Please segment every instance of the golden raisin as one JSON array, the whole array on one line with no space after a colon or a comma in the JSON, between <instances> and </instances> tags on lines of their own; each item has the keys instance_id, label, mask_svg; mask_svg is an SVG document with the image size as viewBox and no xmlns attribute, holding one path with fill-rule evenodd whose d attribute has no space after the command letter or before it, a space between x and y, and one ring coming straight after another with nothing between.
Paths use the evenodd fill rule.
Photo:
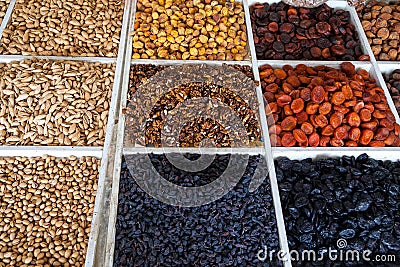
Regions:
<instances>
[{"instance_id":1,"label":"golden raisin","mask_svg":"<svg viewBox=\"0 0 400 267\"><path fill-rule=\"evenodd\" d=\"M284 113L286 116L293 115L293 112L290 106L289 105L285 105L283 109L284 111Z\"/></svg>"},{"instance_id":2,"label":"golden raisin","mask_svg":"<svg viewBox=\"0 0 400 267\"><path fill-rule=\"evenodd\" d=\"M320 114L319 116L318 114L315 118L315 121L316 125L322 128L326 126L327 124L328 126L328 120L325 116Z\"/></svg>"},{"instance_id":3,"label":"golden raisin","mask_svg":"<svg viewBox=\"0 0 400 267\"><path fill-rule=\"evenodd\" d=\"M296 115L297 122L298 124L302 124L302 123L307 121L308 119L308 115L305 111L301 111L301 112L296 114L295 117Z\"/></svg>"},{"instance_id":4,"label":"golden raisin","mask_svg":"<svg viewBox=\"0 0 400 267\"><path fill-rule=\"evenodd\" d=\"M300 93L300 97L305 101L309 101L311 98L311 89L307 88L303 88L305 89L302 89Z\"/></svg>"},{"instance_id":5,"label":"golden raisin","mask_svg":"<svg viewBox=\"0 0 400 267\"><path fill-rule=\"evenodd\" d=\"M321 133L321 134L325 136L331 136L334 132L334 128L330 125L325 126L322 130Z\"/></svg>"},{"instance_id":6,"label":"golden raisin","mask_svg":"<svg viewBox=\"0 0 400 267\"><path fill-rule=\"evenodd\" d=\"M318 103L318 104L323 102L325 98L325 91L323 87L321 86L315 86L311 93L311 98L313 102Z\"/></svg>"},{"instance_id":7,"label":"golden raisin","mask_svg":"<svg viewBox=\"0 0 400 267\"><path fill-rule=\"evenodd\" d=\"M280 134L282 131L282 129L280 125L275 125L277 124L270 126L269 129L269 133L272 134L280 135Z\"/></svg>"},{"instance_id":8,"label":"golden raisin","mask_svg":"<svg viewBox=\"0 0 400 267\"><path fill-rule=\"evenodd\" d=\"M330 140L330 144L335 147L339 147L344 146L344 141L341 139L333 138Z\"/></svg>"},{"instance_id":9,"label":"golden raisin","mask_svg":"<svg viewBox=\"0 0 400 267\"><path fill-rule=\"evenodd\" d=\"M322 136L320 139L319 145L322 147L326 147L329 143L330 141L330 137L326 136Z\"/></svg>"},{"instance_id":10,"label":"golden raisin","mask_svg":"<svg viewBox=\"0 0 400 267\"><path fill-rule=\"evenodd\" d=\"M308 141L309 145L313 147L317 147L319 145L320 141L320 136L315 132L314 132L309 136Z\"/></svg>"},{"instance_id":11,"label":"golden raisin","mask_svg":"<svg viewBox=\"0 0 400 267\"><path fill-rule=\"evenodd\" d=\"M331 103L327 102L322 103L319 107L319 113L323 115L327 115L331 110L332 106Z\"/></svg>"},{"instance_id":12,"label":"golden raisin","mask_svg":"<svg viewBox=\"0 0 400 267\"><path fill-rule=\"evenodd\" d=\"M357 147L358 146L357 142L353 141L347 141L345 144L346 147Z\"/></svg>"},{"instance_id":13,"label":"golden raisin","mask_svg":"<svg viewBox=\"0 0 400 267\"><path fill-rule=\"evenodd\" d=\"M315 114L316 114L319 108L319 105L314 103L308 103L306 109L306 113L310 115Z\"/></svg>"}]
</instances>

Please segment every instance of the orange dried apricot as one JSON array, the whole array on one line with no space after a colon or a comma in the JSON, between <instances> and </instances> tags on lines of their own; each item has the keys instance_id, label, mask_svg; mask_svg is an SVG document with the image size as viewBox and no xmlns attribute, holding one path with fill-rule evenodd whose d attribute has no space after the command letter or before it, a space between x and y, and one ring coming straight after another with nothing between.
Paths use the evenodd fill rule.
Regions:
<instances>
[{"instance_id":1,"label":"orange dried apricot","mask_svg":"<svg viewBox=\"0 0 400 267\"><path fill-rule=\"evenodd\" d=\"M314 132L309 136L308 141L309 145L313 147L317 147L319 145L320 141L320 136L315 132Z\"/></svg>"},{"instance_id":2,"label":"orange dried apricot","mask_svg":"<svg viewBox=\"0 0 400 267\"><path fill-rule=\"evenodd\" d=\"M358 141L361 135L361 130L359 128L355 127L354 127L350 129L348 136L349 139L353 141Z\"/></svg>"},{"instance_id":3,"label":"orange dried apricot","mask_svg":"<svg viewBox=\"0 0 400 267\"><path fill-rule=\"evenodd\" d=\"M331 100L331 102L335 105L340 105L346 100L345 96L343 92L336 92L332 95Z\"/></svg>"},{"instance_id":4,"label":"orange dried apricot","mask_svg":"<svg viewBox=\"0 0 400 267\"><path fill-rule=\"evenodd\" d=\"M326 102L322 103L319 107L319 113L323 115L327 115L331 110L332 108L332 104L328 102Z\"/></svg>"},{"instance_id":5,"label":"orange dried apricot","mask_svg":"<svg viewBox=\"0 0 400 267\"><path fill-rule=\"evenodd\" d=\"M359 139L360 144L364 145L368 145L372 140L374 136L374 132L373 131L369 129L366 129L362 131L361 135L360 140Z\"/></svg>"},{"instance_id":6,"label":"orange dried apricot","mask_svg":"<svg viewBox=\"0 0 400 267\"><path fill-rule=\"evenodd\" d=\"M353 127L357 127L361 124L361 120L358 114L354 112L352 112L348 114L346 118L348 124Z\"/></svg>"},{"instance_id":7,"label":"orange dried apricot","mask_svg":"<svg viewBox=\"0 0 400 267\"><path fill-rule=\"evenodd\" d=\"M322 128L329 124L327 117L326 119L326 116L320 114L315 117L315 122L317 126Z\"/></svg>"},{"instance_id":8,"label":"orange dried apricot","mask_svg":"<svg viewBox=\"0 0 400 267\"><path fill-rule=\"evenodd\" d=\"M302 98L298 98L294 100L293 100L291 104L291 106L290 106L294 113L298 113L302 111L303 111L304 107L304 100Z\"/></svg>"},{"instance_id":9,"label":"orange dried apricot","mask_svg":"<svg viewBox=\"0 0 400 267\"><path fill-rule=\"evenodd\" d=\"M308 135L312 133L314 131L314 127L308 122L303 122L301 125L301 129L304 133Z\"/></svg>"},{"instance_id":10,"label":"orange dried apricot","mask_svg":"<svg viewBox=\"0 0 400 267\"><path fill-rule=\"evenodd\" d=\"M282 130L286 131L290 131L294 129L296 127L297 123L297 119L295 117L291 116L288 116L282 120L281 124Z\"/></svg>"},{"instance_id":11,"label":"orange dried apricot","mask_svg":"<svg viewBox=\"0 0 400 267\"><path fill-rule=\"evenodd\" d=\"M281 144L286 147L291 147L295 145L296 144L296 140L292 134L293 133L288 132L285 132L282 137L281 140Z\"/></svg>"},{"instance_id":12,"label":"orange dried apricot","mask_svg":"<svg viewBox=\"0 0 400 267\"><path fill-rule=\"evenodd\" d=\"M302 143L304 143L308 141L306 134L300 129L296 129L294 130L293 131L293 135L297 142Z\"/></svg>"},{"instance_id":13,"label":"orange dried apricot","mask_svg":"<svg viewBox=\"0 0 400 267\"><path fill-rule=\"evenodd\" d=\"M311 93L311 98L313 102L318 103L318 104L323 102L325 98L325 91L323 87L321 86L318 86L314 87Z\"/></svg>"}]
</instances>

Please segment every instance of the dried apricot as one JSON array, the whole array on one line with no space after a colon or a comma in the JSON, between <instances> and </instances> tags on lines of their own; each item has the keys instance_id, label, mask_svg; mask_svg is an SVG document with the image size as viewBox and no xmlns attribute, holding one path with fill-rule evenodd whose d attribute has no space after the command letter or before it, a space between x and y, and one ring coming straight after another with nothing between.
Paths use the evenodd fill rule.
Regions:
<instances>
[{"instance_id":1,"label":"dried apricot","mask_svg":"<svg viewBox=\"0 0 400 267\"><path fill-rule=\"evenodd\" d=\"M357 147L358 146L357 142L353 141L347 141L345 144L346 147Z\"/></svg>"},{"instance_id":2,"label":"dried apricot","mask_svg":"<svg viewBox=\"0 0 400 267\"><path fill-rule=\"evenodd\" d=\"M300 80L296 77L298 76L290 76L286 79L286 83L287 82L293 86L294 88L298 88L301 84Z\"/></svg>"},{"instance_id":3,"label":"dried apricot","mask_svg":"<svg viewBox=\"0 0 400 267\"><path fill-rule=\"evenodd\" d=\"M342 123L344 115L342 113L337 112L333 113L330 117L330 126L331 124L333 128L335 128L339 127Z\"/></svg>"},{"instance_id":4,"label":"dried apricot","mask_svg":"<svg viewBox=\"0 0 400 267\"><path fill-rule=\"evenodd\" d=\"M266 70L262 70L259 74L260 75L260 79L264 79L268 77L275 72L271 69L264 69Z\"/></svg>"},{"instance_id":5,"label":"dried apricot","mask_svg":"<svg viewBox=\"0 0 400 267\"><path fill-rule=\"evenodd\" d=\"M360 140L359 139L360 144L364 145L368 145L370 143L374 136L374 132L373 131L369 129L366 129L362 131L361 135Z\"/></svg>"},{"instance_id":6,"label":"dried apricot","mask_svg":"<svg viewBox=\"0 0 400 267\"><path fill-rule=\"evenodd\" d=\"M364 92L362 95L364 103L365 102L367 102L378 103L382 101L380 96L377 94L372 94L369 92Z\"/></svg>"},{"instance_id":7,"label":"dried apricot","mask_svg":"<svg viewBox=\"0 0 400 267\"><path fill-rule=\"evenodd\" d=\"M346 118L348 124L353 127L357 127L361 124L361 120L358 114L354 112L352 112L348 114Z\"/></svg>"},{"instance_id":8,"label":"dried apricot","mask_svg":"<svg viewBox=\"0 0 400 267\"><path fill-rule=\"evenodd\" d=\"M311 78L304 76L298 76L299 79L302 84L307 84L307 85L311 82Z\"/></svg>"},{"instance_id":9,"label":"dried apricot","mask_svg":"<svg viewBox=\"0 0 400 267\"><path fill-rule=\"evenodd\" d=\"M306 109L306 113L310 115L315 114L316 114L319 108L319 105L314 103L308 103Z\"/></svg>"},{"instance_id":10,"label":"dried apricot","mask_svg":"<svg viewBox=\"0 0 400 267\"><path fill-rule=\"evenodd\" d=\"M345 96L343 92L336 92L332 95L331 102L335 105L340 105L346 100Z\"/></svg>"},{"instance_id":11,"label":"dried apricot","mask_svg":"<svg viewBox=\"0 0 400 267\"><path fill-rule=\"evenodd\" d=\"M294 113L298 113L302 111L304 108L304 100L302 98L298 98L294 100L293 100L291 104L291 109L292 109Z\"/></svg>"},{"instance_id":12,"label":"dried apricot","mask_svg":"<svg viewBox=\"0 0 400 267\"><path fill-rule=\"evenodd\" d=\"M317 126L322 128L326 126L329 123L327 118L323 115L319 114L321 115L317 115L315 118L315 122Z\"/></svg>"},{"instance_id":13,"label":"dried apricot","mask_svg":"<svg viewBox=\"0 0 400 267\"><path fill-rule=\"evenodd\" d=\"M280 135L282 131L282 127L279 125L275 125L277 124L270 126L268 130L270 134L273 134Z\"/></svg>"},{"instance_id":14,"label":"dried apricot","mask_svg":"<svg viewBox=\"0 0 400 267\"><path fill-rule=\"evenodd\" d=\"M359 114L361 121L366 122L370 121L371 119L371 113L368 109L364 108L360 110Z\"/></svg>"},{"instance_id":15,"label":"dried apricot","mask_svg":"<svg viewBox=\"0 0 400 267\"><path fill-rule=\"evenodd\" d=\"M278 106L282 107L291 103L292 99L289 95L284 94L282 95L277 98L277 102Z\"/></svg>"},{"instance_id":16,"label":"dried apricot","mask_svg":"<svg viewBox=\"0 0 400 267\"><path fill-rule=\"evenodd\" d=\"M380 111L385 111L390 109L387 103L376 103L375 105L375 109L382 110Z\"/></svg>"},{"instance_id":17,"label":"dried apricot","mask_svg":"<svg viewBox=\"0 0 400 267\"><path fill-rule=\"evenodd\" d=\"M281 80L285 79L287 76L286 72L284 70L280 69L274 69L274 73L277 78Z\"/></svg>"},{"instance_id":18,"label":"dried apricot","mask_svg":"<svg viewBox=\"0 0 400 267\"><path fill-rule=\"evenodd\" d=\"M376 141L371 141L369 144L369 146L374 147L385 147L385 143L382 141L378 141L374 140Z\"/></svg>"},{"instance_id":19,"label":"dried apricot","mask_svg":"<svg viewBox=\"0 0 400 267\"><path fill-rule=\"evenodd\" d=\"M308 141L306 134L300 129L296 129L294 130L293 131L293 135L297 142L302 143L304 143Z\"/></svg>"},{"instance_id":20,"label":"dried apricot","mask_svg":"<svg viewBox=\"0 0 400 267\"><path fill-rule=\"evenodd\" d=\"M384 112L379 110L375 110L372 114L373 117L378 119L382 119L386 117L386 112Z\"/></svg>"},{"instance_id":21,"label":"dried apricot","mask_svg":"<svg viewBox=\"0 0 400 267\"><path fill-rule=\"evenodd\" d=\"M361 135L361 130L358 128L354 127L350 129L348 136L349 139L354 141L358 141Z\"/></svg>"},{"instance_id":22,"label":"dried apricot","mask_svg":"<svg viewBox=\"0 0 400 267\"><path fill-rule=\"evenodd\" d=\"M297 120L296 118L292 116L287 116L289 117L284 118L281 123L282 130L286 131L290 131L294 129L295 128L297 124Z\"/></svg>"},{"instance_id":23,"label":"dried apricot","mask_svg":"<svg viewBox=\"0 0 400 267\"><path fill-rule=\"evenodd\" d=\"M398 136L399 136L400 132L400 125L396 123L395 122L394 127L395 135Z\"/></svg>"},{"instance_id":24,"label":"dried apricot","mask_svg":"<svg viewBox=\"0 0 400 267\"><path fill-rule=\"evenodd\" d=\"M271 146L276 147L282 146L281 142L281 138L277 135L275 134L271 134L270 137Z\"/></svg>"},{"instance_id":25,"label":"dried apricot","mask_svg":"<svg viewBox=\"0 0 400 267\"><path fill-rule=\"evenodd\" d=\"M378 128L375 134L375 140L382 141L384 140L389 136L390 132L387 128Z\"/></svg>"},{"instance_id":26,"label":"dried apricot","mask_svg":"<svg viewBox=\"0 0 400 267\"><path fill-rule=\"evenodd\" d=\"M291 147L295 145L296 144L296 140L292 134L293 133L287 132L285 132L282 137L281 140L282 145L286 147Z\"/></svg>"},{"instance_id":27,"label":"dried apricot","mask_svg":"<svg viewBox=\"0 0 400 267\"><path fill-rule=\"evenodd\" d=\"M265 108L265 112L267 116L272 115L270 114L274 113L278 112L278 106L276 102L271 102L273 103L268 103Z\"/></svg>"},{"instance_id":28,"label":"dried apricot","mask_svg":"<svg viewBox=\"0 0 400 267\"><path fill-rule=\"evenodd\" d=\"M319 104L323 102L325 98L325 91L323 87L321 86L317 86L312 90L311 97L312 101Z\"/></svg>"},{"instance_id":29,"label":"dried apricot","mask_svg":"<svg viewBox=\"0 0 400 267\"><path fill-rule=\"evenodd\" d=\"M271 102L275 102L276 98L275 100L275 95L273 93L269 92L266 92L263 94L265 99L268 103Z\"/></svg>"},{"instance_id":30,"label":"dried apricot","mask_svg":"<svg viewBox=\"0 0 400 267\"><path fill-rule=\"evenodd\" d=\"M359 75L365 80L369 79L369 74L367 70L363 69L358 69L357 72L358 76Z\"/></svg>"},{"instance_id":31,"label":"dried apricot","mask_svg":"<svg viewBox=\"0 0 400 267\"><path fill-rule=\"evenodd\" d=\"M335 105L334 106L334 110L343 114L347 114L350 110L350 109L343 106Z\"/></svg>"},{"instance_id":32,"label":"dried apricot","mask_svg":"<svg viewBox=\"0 0 400 267\"><path fill-rule=\"evenodd\" d=\"M346 101L342 104L346 107L354 107L357 103L355 99L352 100Z\"/></svg>"},{"instance_id":33,"label":"dried apricot","mask_svg":"<svg viewBox=\"0 0 400 267\"><path fill-rule=\"evenodd\" d=\"M330 137L326 136L322 136L320 139L319 145L322 147L326 147L329 143L330 141Z\"/></svg>"},{"instance_id":34,"label":"dried apricot","mask_svg":"<svg viewBox=\"0 0 400 267\"><path fill-rule=\"evenodd\" d=\"M363 123L361 124L361 128L366 129L375 130L378 125L378 122L376 121L371 121L369 122Z\"/></svg>"},{"instance_id":35,"label":"dried apricot","mask_svg":"<svg viewBox=\"0 0 400 267\"><path fill-rule=\"evenodd\" d=\"M359 113L362 108L364 108L364 103L365 102L361 101L359 102L353 107L353 111L357 113Z\"/></svg>"},{"instance_id":36,"label":"dried apricot","mask_svg":"<svg viewBox=\"0 0 400 267\"><path fill-rule=\"evenodd\" d=\"M276 83L270 83L272 84L268 84L265 88L264 90L267 92L276 93L278 91L279 87Z\"/></svg>"},{"instance_id":37,"label":"dried apricot","mask_svg":"<svg viewBox=\"0 0 400 267\"><path fill-rule=\"evenodd\" d=\"M365 103L364 107L370 111L372 113L375 109L373 104L371 103Z\"/></svg>"},{"instance_id":38,"label":"dried apricot","mask_svg":"<svg viewBox=\"0 0 400 267\"><path fill-rule=\"evenodd\" d=\"M295 115L297 119L297 123L299 124L303 124L301 123L308 121L308 114L304 111L300 111L302 112L298 113Z\"/></svg>"},{"instance_id":39,"label":"dried apricot","mask_svg":"<svg viewBox=\"0 0 400 267\"><path fill-rule=\"evenodd\" d=\"M330 125L325 126L322 130L321 133L321 134L325 136L331 136L334 132L334 128Z\"/></svg>"},{"instance_id":40,"label":"dried apricot","mask_svg":"<svg viewBox=\"0 0 400 267\"><path fill-rule=\"evenodd\" d=\"M383 127L388 129L390 131L394 130L394 123L393 123L387 119L385 117L383 120L382 118L379 122L379 125Z\"/></svg>"},{"instance_id":41,"label":"dried apricot","mask_svg":"<svg viewBox=\"0 0 400 267\"><path fill-rule=\"evenodd\" d=\"M295 89L290 84L285 82L285 83L282 84L282 90L286 93L288 94L293 90Z\"/></svg>"},{"instance_id":42,"label":"dried apricot","mask_svg":"<svg viewBox=\"0 0 400 267\"><path fill-rule=\"evenodd\" d=\"M328 102L326 102L322 103L319 107L319 113L323 115L327 115L331 110L332 106L332 104Z\"/></svg>"},{"instance_id":43,"label":"dried apricot","mask_svg":"<svg viewBox=\"0 0 400 267\"><path fill-rule=\"evenodd\" d=\"M385 144L389 146L392 146L394 143L396 139L396 137L394 133L392 132L384 141Z\"/></svg>"},{"instance_id":44,"label":"dried apricot","mask_svg":"<svg viewBox=\"0 0 400 267\"><path fill-rule=\"evenodd\" d=\"M313 147L317 147L319 145L320 141L320 136L315 132L314 132L309 136L308 141L309 145Z\"/></svg>"},{"instance_id":45,"label":"dried apricot","mask_svg":"<svg viewBox=\"0 0 400 267\"><path fill-rule=\"evenodd\" d=\"M276 124L279 118L278 114L274 114L276 113L272 114L268 116L267 115L267 120L268 126L275 124Z\"/></svg>"},{"instance_id":46,"label":"dried apricot","mask_svg":"<svg viewBox=\"0 0 400 267\"><path fill-rule=\"evenodd\" d=\"M337 139L345 139L346 135L347 135L347 131L346 131L345 127L341 126L337 128L336 128L334 132L334 137Z\"/></svg>"},{"instance_id":47,"label":"dried apricot","mask_svg":"<svg viewBox=\"0 0 400 267\"><path fill-rule=\"evenodd\" d=\"M290 106L289 105L285 105L287 106L284 106L283 111L284 109L284 114L287 116L292 115L294 114Z\"/></svg>"},{"instance_id":48,"label":"dried apricot","mask_svg":"<svg viewBox=\"0 0 400 267\"><path fill-rule=\"evenodd\" d=\"M343 85L341 89L344 95L346 100L348 100L352 99L354 95L353 96L353 92L351 88L349 88L351 87L347 85Z\"/></svg>"},{"instance_id":49,"label":"dried apricot","mask_svg":"<svg viewBox=\"0 0 400 267\"><path fill-rule=\"evenodd\" d=\"M308 101L311 100L311 89L309 88L303 88L300 92L300 96L304 101Z\"/></svg>"},{"instance_id":50,"label":"dried apricot","mask_svg":"<svg viewBox=\"0 0 400 267\"><path fill-rule=\"evenodd\" d=\"M351 77L352 76L355 74L356 74L355 66L350 62L344 62L339 66L341 66L341 70L346 74Z\"/></svg>"},{"instance_id":51,"label":"dried apricot","mask_svg":"<svg viewBox=\"0 0 400 267\"><path fill-rule=\"evenodd\" d=\"M330 144L335 147L340 147L344 146L344 141L341 139L333 138L330 140Z\"/></svg>"},{"instance_id":52,"label":"dried apricot","mask_svg":"<svg viewBox=\"0 0 400 267\"><path fill-rule=\"evenodd\" d=\"M308 135L312 133L314 131L314 127L308 122L305 122L301 124L301 131L302 129L304 133Z\"/></svg>"}]
</instances>

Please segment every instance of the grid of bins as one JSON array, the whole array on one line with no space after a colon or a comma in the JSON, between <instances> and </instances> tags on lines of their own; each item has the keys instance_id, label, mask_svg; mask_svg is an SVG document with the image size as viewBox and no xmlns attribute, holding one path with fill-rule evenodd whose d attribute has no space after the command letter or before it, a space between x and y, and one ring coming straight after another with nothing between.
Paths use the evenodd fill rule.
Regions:
<instances>
[{"instance_id":1,"label":"grid of bins","mask_svg":"<svg viewBox=\"0 0 400 267\"><path fill-rule=\"evenodd\" d=\"M372 260L377 254L395 255L398 264L399 256L399 248L396 242L399 237L398 228L399 218L395 211L398 207L399 197L399 176L397 171L400 152L397 143L390 147L334 147L328 143L328 147L309 147L298 136L293 147L272 147L272 153L275 160L274 169L278 183L289 249L300 253L300 258L291 261L292 266L302 266L313 263L301 259L303 250L313 250L320 256L321 252L330 248L344 251L353 249L362 252L369 249L372 253ZM351 20L358 32L363 49L370 58L370 62L352 62L357 70L365 69L376 82L376 86L381 88L382 99L386 96L385 115L392 112L390 126L392 130L400 120L396 107L396 98L394 103L390 94L397 95L396 89L389 90L382 75L393 84L393 76L388 76L399 66L397 62L385 62L376 60L368 42L370 42L362 29L363 25L359 20L355 9L348 7L345 1L328 1L328 5L335 8L344 8L350 11ZM282 61L260 60L258 64L262 72L267 64L276 69L282 69L285 64L294 68L299 64L313 67L322 65L339 69L344 61ZM277 132L273 122L278 118L269 116L269 130L272 135L271 142L276 145ZM287 108L287 116L296 115L292 109L299 105L295 103ZM318 263L324 265L335 264L326 257ZM265 97L273 101L278 101L267 93ZM266 112L272 115L273 111L266 105ZM363 259L357 263L367 264ZM314 54L321 55L317 48ZM250 6L256 2L251 0ZM398 136L398 130L393 135ZM386 179L381 180L380 175ZM394 256L389 261L394 261ZM275 1L267 1L271 4Z\"/></svg>"},{"instance_id":2,"label":"grid of bins","mask_svg":"<svg viewBox=\"0 0 400 267\"><path fill-rule=\"evenodd\" d=\"M278 191L272 177L267 178L257 191L252 193L248 192L248 180L252 175L260 157L264 157L264 146L269 147L265 121L260 118L261 142L257 142L254 147L219 148L214 163L193 180L193 175L189 173L182 173L167 164L164 153L182 152L195 153L200 150L193 147L193 143L187 144L185 148L168 147L164 148L151 147L143 148L144 142L138 145L131 142L124 142L124 135L130 137L124 131L129 124L127 121L129 112L129 98L134 91L133 87L150 77L143 71L148 68L153 75L165 66L185 67L191 64L202 64L208 66L219 66L226 64L246 71L247 75L257 77L257 66L253 64L254 52L248 39L249 32L248 13L243 18L240 14L237 18L246 26L247 36L240 32L239 36L242 40L231 37L228 29L225 37L235 46L228 49L229 43L225 44L226 49L222 49L224 40L219 36L209 36L201 28L194 29L199 45L186 50L174 46L174 42L169 35L161 42L171 41L169 55L165 54L161 48L161 54L153 52L158 40L152 39L153 45L147 46L146 39L155 37L149 36L139 38L133 34L134 26L139 33L141 26L150 28L154 25L144 25L138 22L146 19L143 9L148 6L148 1L138 1L137 5L143 12L137 12L136 6L132 6L130 26L131 36L127 40L127 49L124 68L119 125L112 197L110 201L109 228L104 266L122 266L126 264L140 264L161 262L172 264L257 264L257 253L264 243L277 250L286 242L279 234L278 228L284 224L279 221L282 215L276 215L280 206L273 198L273 193ZM131 157L140 158L148 154L158 171L167 177L175 174L186 177L185 181L171 181L179 183L183 182L188 186L198 186L197 182L213 181L230 156L224 153L236 153L252 154L245 174L234 190L216 202L201 207L177 209L153 199L138 187L130 173L126 159ZM257 87L255 111L265 116L261 91ZM229 19L229 15L222 17L215 15L212 19L221 25ZM179 37L186 31L179 29L171 34L180 43ZM137 81L132 82L133 75L131 70L139 71ZM164 16L153 12L151 16L159 21ZM126 227L135 222L141 224L144 228ZM180 239L173 238L175 231L183 231ZM210 249L202 245L205 241L214 244ZM225 214L214 217L215 209ZM232 250L232 257L226 257L226 250ZM227 7L234 6L234 2L227 2ZM209 42L210 46L206 48L200 46ZM245 230L238 224L249 225ZM237 27L232 30L243 31L242 27ZM161 221L165 223L162 227L156 224ZM245 233L236 235L238 229ZM204 30L208 29L209 25L203 25ZM253 205L247 206L251 198ZM168 5L168 1L158 3ZM203 1L193 1L198 5ZM256 237L251 236L260 230ZM231 232L221 230L225 227ZM181 51L175 55L172 51ZM158 31L152 28L151 33ZM234 11L230 16L238 14ZM216 1L212 6L219 5ZM127 209L130 205L134 210ZM148 210L148 215L142 212ZM216 175L209 174L216 171ZM149 233L152 237L146 238ZM209 153L205 148L204 153ZM181 225L179 230L176 225ZM196 242L193 235L197 236ZM211 248L211 254L207 255Z\"/></svg>"},{"instance_id":3,"label":"grid of bins","mask_svg":"<svg viewBox=\"0 0 400 267\"><path fill-rule=\"evenodd\" d=\"M75 266L93 266L102 217L98 216L102 209L109 178L108 171L113 160L111 144L121 80L119 72L122 68L129 1L115 2L76 2L54 3L50 1L37 1L11 0L0 28L1 104L1 182L3 222L8 224L1 226L2 248L0 255L2 264L10 265Z\"/></svg>"}]
</instances>

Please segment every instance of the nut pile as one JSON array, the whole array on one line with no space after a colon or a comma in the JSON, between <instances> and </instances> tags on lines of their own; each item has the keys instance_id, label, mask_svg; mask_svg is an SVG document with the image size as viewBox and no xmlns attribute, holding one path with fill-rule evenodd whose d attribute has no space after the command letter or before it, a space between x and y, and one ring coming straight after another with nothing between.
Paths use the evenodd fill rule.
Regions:
<instances>
[{"instance_id":1,"label":"nut pile","mask_svg":"<svg viewBox=\"0 0 400 267\"><path fill-rule=\"evenodd\" d=\"M338 249L338 240L344 238L347 244L342 251L331 255L338 255L343 252L343 256L348 251L360 251L359 261L354 258L349 258L345 265L340 264L337 266L377 266L376 264L371 265L375 255L396 255L396 262L388 262L379 266L399 266L400 260L400 213L398 212L400 200L400 163L396 162L375 160L363 154L356 158L346 156L336 159L329 158L316 160L313 163L312 159L294 160L283 158L276 160L276 169L281 195L281 200L290 250L305 251L306 250L320 251L327 248ZM337 262L329 260L328 253L318 252L318 266L336 266ZM307 264L301 260L291 263L295 266L316 266L313 264ZM365 255L372 260L370 261L362 257L362 251L371 250L371 255ZM320 256L325 257L320 260Z\"/></svg>"},{"instance_id":2,"label":"nut pile","mask_svg":"<svg viewBox=\"0 0 400 267\"><path fill-rule=\"evenodd\" d=\"M139 187L130 173L125 162L122 165L118 203L118 213L116 227L114 266L266 266L257 257L257 252L265 246L272 250L279 251L279 244L269 178L253 193L249 193L248 188L252 176L257 165L258 157L252 156L249 160L245 174L235 188L222 198L209 204L194 208L178 207L165 204L150 196ZM152 158L153 166L163 177L173 179L175 183L181 185L186 181L190 181L192 187L198 181L217 179L224 171L229 161L229 155L218 155L212 164L206 169L200 173L180 172L170 163L164 155L148 155ZM270 263L274 266L283 266L275 257ZM146 174L147 170L136 169Z\"/></svg>"},{"instance_id":3,"label":"nut pile","mask_svg":"<svg viewBox=\"0 0 400 267\"><path fill-rule=\"evenodd\" d=\"M124 0L99 1L93 0L84 0L74 1L70 0L62 1L45 0L41 1L31 0L18 0L14 9L10 23L7 26L0 41L0 54L34 55L47 56L95 56L116 57L118 52L124 7Z\"/></svg>"},{"instance_id":4,"label":"nut pile","mask_svg":"<svg viewBox=\"0 0 400 267\"><path fill-rule=\"evenodd\" d=\"M241 97L231 90L214 84L197 83L193 83L181 85L174 88L161 97L152 110L147 116L146 121L146 140L141 141L140 137L136 136L134 127L138 127L140 122L127 120L127 130L131 129L132 133L126 142L137 143L142 146L150 146L161 147L161 135L164 124L164 119L168 114L168 112L174 109L181 103L187 100L198 97L206 97L218 100L226 104L234 111L236 111L246 129L251 145L257 145L260 141L261 134L256 115L252 111ZM231 140L228 133L220 123L212 119L199 117L190 121L183 127L179 136L179 142L181 147L198 147L203 139L207 138L212 139L218 147L229 147ZM130 75L130 82L129 97L130 101L144 101L144 106L146 101L135 97L135 93L137 89L141 84L160 71L165 70L168 66L140 65L132 65ZM250 66L232 65L233 68L242 72L249 78L254 78ZM136 119L143 120L143 118L134 118ZM173 131L178 129L170 129Z\"/></svg>"},{"instance_id":5,"label":"nut pile","mask_svg":"<svg viewBox=\"0 0 400 267\"><path fill-rule=\"evenodd\" d=\"M400 5L395 2L388 3L386 2L371 1L364 6L360 6L358 10L358 14L372 50L377 60L387 61L391 60L395 61L400 59L399 46L400 22Z\"/></svg>"},{"instance_id":6,"label":"nut pile","mask_svg":"<svg viewBox=\"0 0 400 267\"><path fill-rule=\"evenodd\" d=\"M257 3L250 7L253 34L257 57L260 60L267 59L282 60L280 59L297 60L303 59L308 60L369 60L368 56L363 54L358 34L354 26L350 21L350 13L342 9L335 10L327 5L324 4L316 8L297 8L280 2L271 4L265 3L261 4Z\"/></svg>"},{"instance_id":7,"label":"nut pile","mask_svg":"<svg viewBox=\"0 0 400 267\"><path fill-rule=\"evenodd\" d=\"M89 235L97 187L97 182L100 163L98 159L90 157L77 158L72 156L68 158L58 158L46 156L33 158L18 157L8 158L0 158L0 218L3 218L0 222L0 266L84 266L86 251Z\"/></svg>"},{"instance_id":8,"label":"nut pile","mask_svg":"<svg viewBox=\"0 0 400 267\"><path fill-rule=\"evenodd\" d=\"M2 21L5 16L7 9L9 5L10 0L0 0L0 26L2 22Z\"/></svg>"},{"instance_id":9,"label":"nut pile","mask_svg":"<svg viewBox=\"0 0 400 267\"><path fill-rule=\"evenodd\" d=\"M176 1L170 0L139 0L137 4L137 10L133 34L133 58L167 59L190 60L194 59L205 60L241 60L245 59L248 53L247 44L247 37L245 21L245 15L242 3L231 0L192 0L186 1L180 0Z\"/></svg>"},{"instance_id":10,"label":"nut pile","mask_svg":"<svg viewBox=\"0 0 400 267\"><path fill-rule=\"evenodd\" d=\"M384 92L366 70L360 69L356 71L354 65L348 62L343 62L340 70L325 66L309 67L303 64L298 65L294 68L286 64L282 69L273 69L270 65L261 66L260 75L265 98L268 103L266 107L271 141L274 146L368 146L400 146L400 126L395 121L395 117L390 109Z\"/></svg>"},{"instance_id":11,"label":"nut pile","mask_svg":"<svg viewBox=\"0 0 400 267\"><path fill-rule=\"evenodd\" d=\"M115 69L115 66L107 64L67 61L57 61L32 59L6 64L0 64L0 145L33 145L102 146L104 142Z\"/></svg>"},{"instance_id":12,"label":"nut pile","mask_svg":"<svg viewBox=\"0 0 400 267\"><path fill-rule=\"evenodd\" d=\"M398 70L394 70L391 74L385 74L384 76L386 83L387 86L392 97L394 103L399 114L400 114L400 69L396 69Z\"/></svg>"}]
</instances>

